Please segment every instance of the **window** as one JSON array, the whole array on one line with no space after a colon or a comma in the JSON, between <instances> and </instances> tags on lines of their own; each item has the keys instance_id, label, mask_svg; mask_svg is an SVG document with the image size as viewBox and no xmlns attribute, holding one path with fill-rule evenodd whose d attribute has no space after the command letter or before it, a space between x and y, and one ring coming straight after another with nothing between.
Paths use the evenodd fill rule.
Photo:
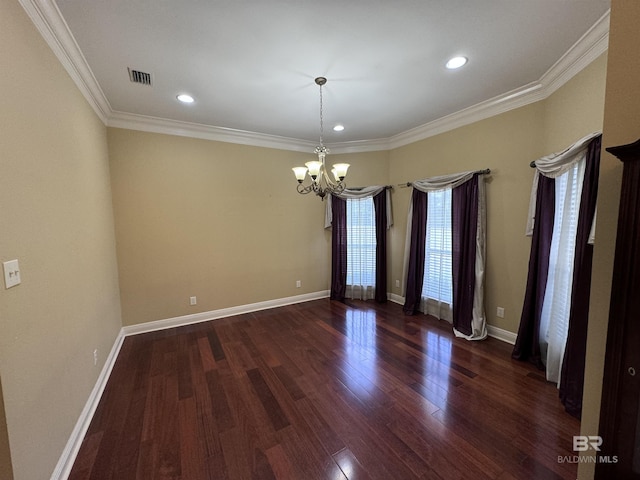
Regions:
<instances>
[{"instance_id":1,"label":"window","mask_svg":"<svg viewBox=\"0 0 640 480\"><path fill-rule=\"evenodd\" d=\"M372 196L360 199L350 199L346 200L347 234L347 288L352 290L347 296L365 299L373 298L376 276L376 236L374 203Z\"/></svg>"},{"instance_id":2,"label":"window","mask_svg":"<svg viewBox=\"0 0 640 480\"><path fill-rule=\"evenodd\" d=\"M571 301L577 228L586 162L580 161L567 172L555 178L555 203L553 232L549 258L549 268L540 324L539 338L542 357L546 366L547 380L554 382L559 381L568 333L568 324L571 311Z\"/></svg>"},{"instance_id":3,"label":"window","mask_svg":"<svg viewBox=\"0 0 640 480\"><path fill-rule=\"evenodd\" d=\"M452 248L451 203L452 189L428 192L427 207L427 219L425 249L425 264L422 294L424 305L423 311L441 318L450 319L451 315L453 281L452 276Z\"/></svg>"}]
</instances>

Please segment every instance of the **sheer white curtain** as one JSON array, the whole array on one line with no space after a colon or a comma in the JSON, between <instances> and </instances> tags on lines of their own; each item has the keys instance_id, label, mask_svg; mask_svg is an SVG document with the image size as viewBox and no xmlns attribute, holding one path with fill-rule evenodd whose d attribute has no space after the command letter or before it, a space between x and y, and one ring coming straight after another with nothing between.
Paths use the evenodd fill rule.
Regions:
<instances>
[{"instance_id":1,"label":"sheer white curtain","mask_svg":"<svg viewBox=\"0 0 640 480\"><path fill-rule=\"evenodd\" d=\"M375 298L376 264L376 237L375 214L373 196L362 198L350 198L346 199L347 216L347 263L346 296L350 298L355 298L365 300Z\"/></svg>"},{"instance_id":2,"label":"sheer white curtain","mask_svg":"<svg viewBox=\"0 0 640 480\"><path fill-rule=\"evenodd\" d=\"M420 296L420 310L453 323L453 265L451 212L452 206L451 200L453 189L472 179L477 172L469 171L456 174L439 176L412 182L411 187L427 194L427 232L425 240L425 269L422 293L415 292L416 299ZM484 277L486 246L486 204L484 180L481 174L478 178L478 208L476 238L476 253L474 265L475 273L472 314L472 335L466 335L454 327L454 335L470 340L478 340L486 338L487 334L486 320L484 308ZM448 210L446 217L448 218L449 246L446 245L447 240L441 236L439 242L451 254L448 267L442 254L438 260L436 235L432 236L434 243L430 244L429 231L436 232L441 231L444 220L439 222L433 218L435 213L432 209L435 205L445 205ZM405 289L407 288L413 223L413 203L410 201L407 219L407 230L405 248L403 277L407 279ZM440 268L444 278L437 282L432 282L429 276L429 256L434 260L435 268ZM431 287L424 287L429 283L440 283L440 293L430 293ZM444 295L446 284L452 293L448 296ZM428 252L432 247L431 256ZM429 227L432 220L434 224Z\"/></svg>"},{"instance_id":3,"label":"sheer white curtain","mask_svg":"<svg viewBox=\"0 0 640 480\"><path fill-rule=\"evenodd\" d=\"M452 265L452 234L451 189L428 191L427 210L427 219L425 245L425 263L422 294L422 312L452 322L452 292L453 288Z\"/></svg>"},{"instance_id":4,"label":"sheer white curtain","mask_svg":"<svg viewBox=\"0 0 640 480\"><path fill-rule=\"evenodd\" d=\"M539 174L555 179L555 200L554 225L550 253L547 281L540 319L539 337L541 358L546 368L547 380L559 383L567 338L573 280L574 261L577 226L585 170L588 145L601 132L594 132L585 136L563 151L543 157L535 161L536 170L531 195L527 228L527 235L532 235L535 221L534 214L536 207L537 190ZM592 232L595 227L595 216L592 222Z\"/></svg>"},{"instance_id":5,"label":"sheer white curtain","mask_svg":"<svg viewBox=\"0 0 640 480\"><path fill-rule=\"evenodd\" d=\"M575 246L579 212L586 162L584 158L571 166L569 170L555 178L555 205L554 224L549 262L549 269L540 324L540 343L542 358L545 362L547 380L559 383L568 332L573 278Z\"/></svg>"},{"instance_id":6,"label":"sheer white curtain","mask_svg":"<svg viewBox=\"0 0 640 480\"><path fill-rule=\"evenodd\" d=\"M386 228L389 229L393 224L390 188L383 186L369 186L367 187L346 189L336 197L345 200L346 212L346 228L347 232L346 251L347 274L343 281L345 286L344 294L345 298L354 298L366 300L375 298L376 288L376 274L377 270L376 259L377 242L376 237L376 220L374 198L384 190L386 197ZM325 207L325 228L331 228L333 215L332 199L334 194L327 196Z\"/></svg>"}]
</instances>

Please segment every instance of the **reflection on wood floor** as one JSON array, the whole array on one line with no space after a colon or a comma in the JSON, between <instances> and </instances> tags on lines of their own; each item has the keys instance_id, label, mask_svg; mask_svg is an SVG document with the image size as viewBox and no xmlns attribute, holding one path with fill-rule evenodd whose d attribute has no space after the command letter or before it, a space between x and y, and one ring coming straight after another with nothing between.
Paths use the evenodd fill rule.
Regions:
<instances>
[{"instance_id":1,"label":"reflection on wood floor","mask_svg":"<svg viewBox=\"0 0 640 480\"><path fill-rule=\"evenodd\" d=\"M572 456L572 436L579 434L579 422L564 412L555 387L530 365L510 360L511 346L491 338L478 343L455 338L448 323L425 316L404 317L400 305L353 301L345 304L320 300L126 338L69 479L368 479L575 479L577 465L559 462L559 457Z\"/></svg>"}]
</instances>

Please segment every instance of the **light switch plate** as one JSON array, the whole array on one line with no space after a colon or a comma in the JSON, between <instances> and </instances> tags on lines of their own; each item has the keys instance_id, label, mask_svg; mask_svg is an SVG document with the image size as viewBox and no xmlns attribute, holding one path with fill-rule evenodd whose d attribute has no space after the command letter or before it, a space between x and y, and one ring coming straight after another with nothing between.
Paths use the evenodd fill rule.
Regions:
<instances>
[{"instance_id":1,"label":"light switch plate","mask_svg":"<svg viewBox=\"0 0 640 480\"><path fill-rule=\"evenodd\" d=\"M10 260L12 261L3 262L4 272L5 284L6 290L21 283L20 270L18 260Z\"/></svg>"}]
</instances>

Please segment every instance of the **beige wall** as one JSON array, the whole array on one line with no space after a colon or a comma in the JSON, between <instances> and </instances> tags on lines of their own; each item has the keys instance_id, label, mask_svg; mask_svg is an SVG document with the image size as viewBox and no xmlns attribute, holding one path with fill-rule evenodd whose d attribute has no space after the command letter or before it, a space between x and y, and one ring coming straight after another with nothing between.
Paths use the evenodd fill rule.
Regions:
<instances>
[{"instance_id":1,"label":"beige wall","mask_svg":"<svg viewBox=\"0 0 640 480\"><path fill-rule=\"evenodd\" d=\"M560 151L588 133L603 130L603 120L607 57L606 53L602 55L544 101L543 130L543 142L545 154Z\"/></svg>"},{"instance_id":2,"label":"beige wall","mask_svg":"<svg viewBox=\"0 0 640 480\"><path fill-rule=\"evenodd\" d=\"M291 168L313 158L313 154L300 153L119 129L108 129L123 319L124 324L128 325L327 290L329 286L330 233L324 230L324 203L313 195L301 196L295 190L296 183ZM355 184L385 183L388 175L386 152L349 156L353 171L349 181ZM197 306L189 306L189 296L197 296ZM329 156L329 163L339 162L341 155ZM296 280L301 280L301 288L296 288Z\"/></svg>"},{"instance_id":3,"label":"beige wall","mask_svg":"<svg viewBox=\"0 0 640 480\"><path fill-rule=\"evenodd\" d=\"M441 174L488 168L493 171L487 178L487 255L485 301L487 320L490 325L515 333L518 329L527 275L530 241L524 234L533 171L528 164L539 157L563 149L589 132L602 129L603 105L606 63L604 54L544 101L524 107L393 150L390 154L390 181L394 184ZM397 188L394 197L395 228L391 235L391 253L390 280L394 293L402 294L402 290L395 287L397 279L403 284L403 260L406 232L406 215L411 193L410 189ZM505 308L505 318L498 318L495 311L498 306Z\"/></svg>"},{"instance_id":4,"label":"beige wall","mask_svg":"<svg viewBox=\"0 0 640 480\"><path fill-rule=\"evenodd\" d=\"M600 170L598 207L598 222L594 255L585 382L582 430L584 435L597 435L598 428L611 287L619 198L623 164L613 156L603 151ZM640 40L638 25L640 21L640 2L629 0L612 0L603 135L603 148L635 142L640 136L640 96L637 91L640 84L640 58L637 51ZM593 478L594 466L590 464L580 464L579 479Z\"/></svg>"},{"instance_id":5,"label":"beige wall","mask_svg":"<svg viewBox=\"0 0 640 480\"><path fill-rule=\"evenodd\" d=\"M17 1L3 0L0 5L0 86L3 93L0 100L0 261L19 259L23 284L7 290L0 288L0 374L14 477L18 480L49 478L71 434L121 326L109 175L106 130L36 30ZM98 348L98 366L93 363L93 350Z\"/></svg>"},{"instance_id":6,"label":"beige wall","mask_svg":"<svg viewBox=\"0 0 640 480\"><path fill-rule=\"evenodd\" d=\"M0 290L0 376L15 479L48 478L59 457L122 323L128 325L329 289L330 235L323 229L324 205L317 197L297 195L291 167L313 158L308 154L103 127L17 3L3 0L0 9L0 85L9 95L0 96L0 261L19 258L24 284L9 290ZM546 100L391 151L329 156L329 162L350 162L349 185L394 184L441 174L488 167L488 236L486 302L488 323L513 332L517 331L526 275L530 241L523 234L532 174L529 161L561 148L602 125L602 98L606 61L603 56ZM594 271L602 274L602 285L594 281L593 315L600 317L590 333L587 387L598 403L604 328L611 263L612 231L600 234L614 220L600 220ZM390 232L389 291L401 295L394 281L401 280L409 190L396 187L393 197L395 225ZM617 187L618 164L604 158L601 189ZM600 195L599 211L615 211L616 193ZM634 103L618 91L612 119ZM604 134L607 144L631 142L638 134ZM588 427L598 407L585 401ZM0 463L7 457L0 428ZM495 318L496 305L505 307L505 319ZM93 366L93 349L99 350L99 365ZM189 296L198 296L198 305L189 306ZM625 71L618 62L616 73L621 78Z\"/></svg>"},{"instance_id":7,"label":"beige wall","mask_svg":"<svg viewBox=\"0 0 640 480\"><path fill-rule=\"evenodd\" d=\"M529 192L533 175L528 163L543 153L541 145L543 105L537 103L454 130L395 150L391 152L391 182L395 184L442 174L487 168L491 168L492 174L486 177L487 195L487 252L485 302L488 323L513 332L517 330L521 305L526 279L526 266L528 259L528 240L524 235ZM403 283L402 272L406 230L406 216L412 190L399 188L394 196L394 214L396 222L391 242L393 286L397 278ZM505 318L497 318L495 314L497 305L505 308Z\"/></svg>"},{"instance_id":8,"label":"beige wall","mask_svg":"<svg viewBox=\"0 0 640 480\"><path fill-rule=\"evenodd\" d=\"M128 325L329 289L330 236L322 230L323 204L313 197L299 198L288 169L312 156L308 154L109 128L109 148L115 212L123 321ZM530 241L524 234L533 170L528 166L531 160L564 148L585 134L602 128L606 55L602 56L544 101L524 107L391 151L329 156L329 162L345 161L352 164L348 179L349 185L394 184L441 174L488 167L493 171L487 178L488 226L486 285L486 311L489 324L515 333L518 328L526 280ZM396 187L393 194L394 226L389 232L389 292L402 296L406 218L410 189ZM495 317L497 306L505 308L505 318ZM199 305L189 306L189 296L197 296ZM302 289L295 288L295 280L302 280Z\"/></svg>"},{"instance_id":9,"label":"beige wall","mask_svg":"<svg viewBox=\"0 0 640 480\"><path fill-rule=\"evenodd\" d=\"M13 480L13 474L7 428L3 397L2 384L1 377L0 380L0 478L4 480Z\"/></svg>"}]
</instances>

